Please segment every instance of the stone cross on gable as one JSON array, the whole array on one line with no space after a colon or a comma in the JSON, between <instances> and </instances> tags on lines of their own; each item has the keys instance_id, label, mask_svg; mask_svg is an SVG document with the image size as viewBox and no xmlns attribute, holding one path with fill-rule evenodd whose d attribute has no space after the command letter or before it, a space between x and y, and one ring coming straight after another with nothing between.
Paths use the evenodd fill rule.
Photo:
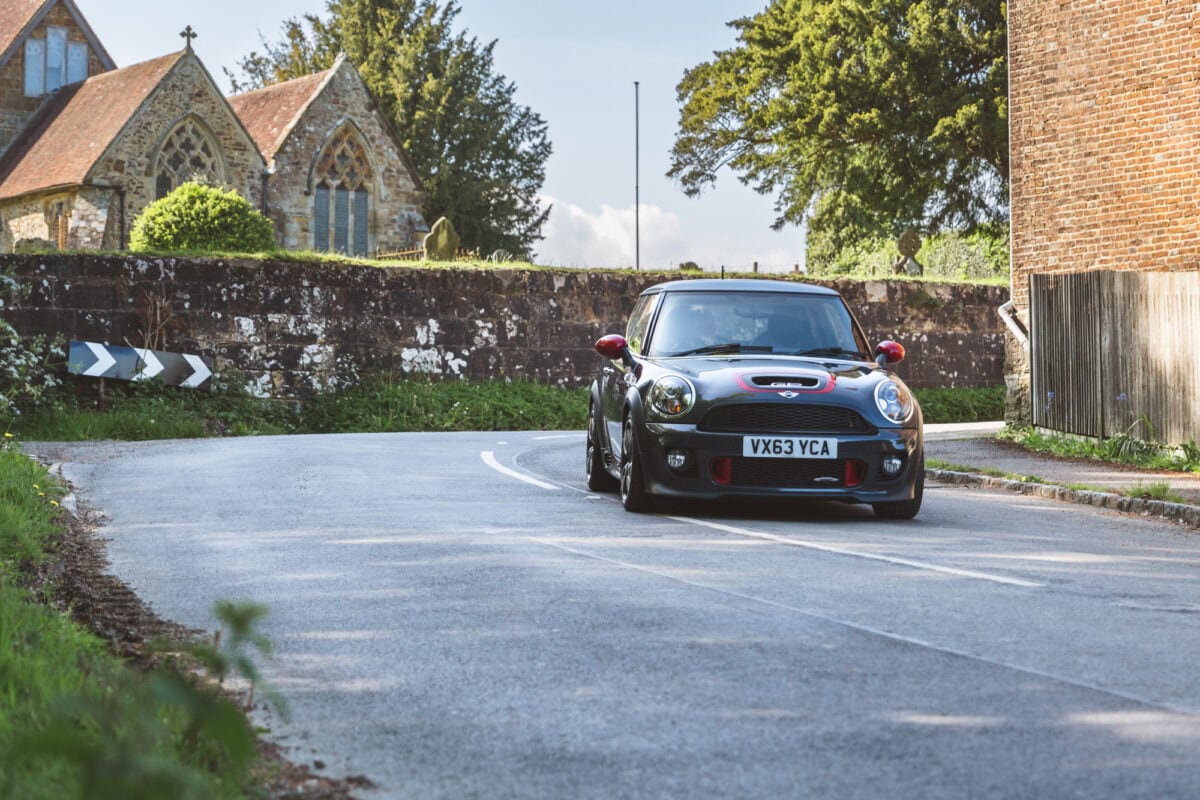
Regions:
<instances>
[{"instance_id":1,"label":"stone cross on gable","mask_svg":"<svg viewBox=\"0 0 1200 800\"><path fill-rule=\"evenodd\" d=\"M192 40L198 37L198 35L189 24L184 31L179 35L187 41L187 49L192 50Z\"/></svg>"}]
</instances>

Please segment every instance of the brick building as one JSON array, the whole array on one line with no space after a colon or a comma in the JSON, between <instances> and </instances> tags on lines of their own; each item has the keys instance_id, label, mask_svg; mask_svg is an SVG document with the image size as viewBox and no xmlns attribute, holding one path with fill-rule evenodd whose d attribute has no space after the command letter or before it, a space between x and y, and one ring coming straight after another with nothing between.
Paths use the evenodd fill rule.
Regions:
<instances>
[{"instance_id":1,"label":"brick building","mask_svg":"<svg viewBox=\"0 0 1200 800\"><path fill-rule=\"evenodd\" d=\"M150 202L188 180L197 179L236 190L273 219L281 247L363 254L416 248L427 229L421 214L421 184L398 139L353 65L341 59L328 71L227 100L189 46L185 50L118 70L72 0L0 0L0 251L8 251L23 238L47 239L69 249L124 249L132 222Z\"/></svg>"},{"instance_id":2,"label":"brick building","mask_svg":"<svg viewBox=\"0 0 1200 800\"><path fill-rule=\"evenodd\" d=\"M1017 320L1029 328L1031 276L1058 273L1130 271L1151 272L1200 270L1200 43L1200 5L1172 0L1015 0L1009 4L1012 255L1012 299ZM1009 391L1028 410L1029 366L1022 348L1009 344ZM1178 331L1185 320L1173 320L1164 326Z\"/></svg>"}]
</instances>

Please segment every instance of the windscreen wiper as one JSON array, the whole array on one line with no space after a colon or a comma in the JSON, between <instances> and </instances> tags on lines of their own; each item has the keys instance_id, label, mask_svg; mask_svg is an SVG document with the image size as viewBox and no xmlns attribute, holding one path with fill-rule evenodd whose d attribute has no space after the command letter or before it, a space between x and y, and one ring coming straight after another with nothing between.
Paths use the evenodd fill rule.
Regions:
<instances>
[{"instance_id":1,"label":"windscreen wiper","mask_svg":"<svg viewBox=\"0 0 1200 800\"><path fill-rule=\"evenodd\" d=\"M759 352L772 352L773 348L769 346L762 346L746 345L736 342L730 342L705 346L673 354L672 357L726 353Z\"/></svg>"},{"instance_id":2,"label":"windscreen wiper","mask_svg":"<svg viewBox=\"0 0 1200 800\"><path fill-rule=\"evenodd\" d=\"M807 350L796 355L802 356L829 356L845 358L849 358L855 360L866 360L865 356L861 352L838 347L825 347Z\"/></svg>"}]
</instances>

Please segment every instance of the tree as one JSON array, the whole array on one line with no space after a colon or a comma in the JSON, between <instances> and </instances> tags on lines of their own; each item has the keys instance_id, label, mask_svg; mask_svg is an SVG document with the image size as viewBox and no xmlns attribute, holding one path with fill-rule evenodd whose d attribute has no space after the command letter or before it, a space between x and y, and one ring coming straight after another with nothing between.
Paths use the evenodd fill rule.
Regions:
<instances>
[{"instance_id":1,"label":"tree","mask_svg":"<svg viewBox=\"0 0 1200 800\"><path fill-rule=\"evenodd\" d=\"M545 177L544 165L551 152L546 124L538 114L514 101L516 86L494 70L494 41L483 46L465 31L455 33L452 26L460 8L453 0L441 6L436 0L328 0L328 20L312 15L284 22L282 39L274 44L264 42L266 53L252 53L239 63L242 78L228 72L235 92L267 85L329 68L340 51L356 64L384 114L391 121L425 186L427 218L449 217L466 246L486 253L501 249L529 254L550 212L537 199Z\"/></svg>"},{"instance_id":2,"label":"tree","mask_svg":"<svg viewBox=\"0 0 1200 800\"><path fill-rule=\"evenodd\" d=\"M728 167L760 193L776 195L777 229L789 223L809 225L810 259L829 256L854 243L915 228L928 233L953 228L965 230L1007 219L1008 147L1007 124L1007 36L1005 3L1000 0L774 0L761 14L729 23L738 33L739 45L687 71L677 89L681 110L669 174L693 197L715 181L721 168Z\"/></svg>"}]
</instances>

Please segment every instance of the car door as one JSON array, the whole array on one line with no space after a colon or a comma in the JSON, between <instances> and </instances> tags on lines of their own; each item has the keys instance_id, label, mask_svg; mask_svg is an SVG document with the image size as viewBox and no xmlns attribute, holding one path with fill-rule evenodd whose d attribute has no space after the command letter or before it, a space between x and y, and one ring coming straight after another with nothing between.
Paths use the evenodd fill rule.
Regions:
<instances>
[{"instance_id":1,"label":"car door","mask_svg":"<svg viewBox=\"0 0 1200 800\"><path fill-rule=\"evenodd\" d=\"M601 397L603 416L611 452L618 459L621 454L621 431L625 394L636 379L631 367L619 359L610 361L604 367L601 378ZM634 354L640 356L644 350L646 335L661 295L657 293L640 297L629 319L625 333L629 348Z\"/></svg>"}]
</instances>

